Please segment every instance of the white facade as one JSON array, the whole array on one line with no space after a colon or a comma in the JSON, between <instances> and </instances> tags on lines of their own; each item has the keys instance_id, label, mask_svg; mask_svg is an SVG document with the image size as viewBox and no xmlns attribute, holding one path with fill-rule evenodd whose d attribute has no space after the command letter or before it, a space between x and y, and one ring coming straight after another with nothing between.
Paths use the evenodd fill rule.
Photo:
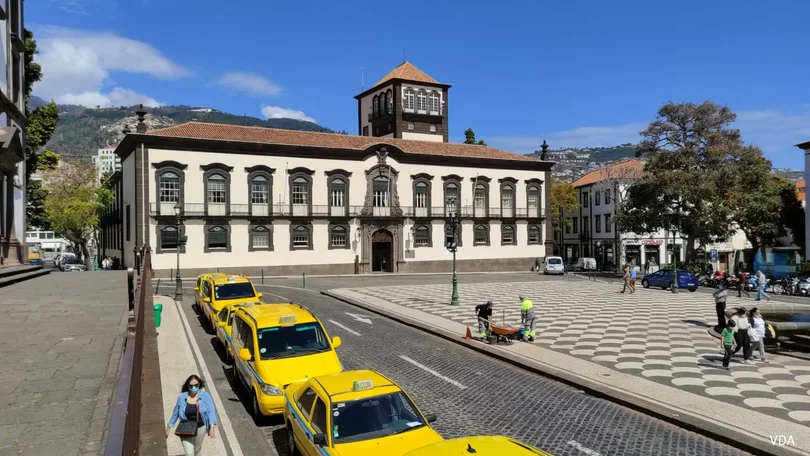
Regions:
<instances>
[{"instance_id":1,"label":"white facade","mask_svg":"<svg viewBox=\"0 0 810 456\"><path fill-rule=\"evenodd\" d=\"M96 166L98 179L100 180L105 176L121 170L122 165L121 162L121 158L115 154L115 148L102 148L97 150L97 155L93 157L93 162Z\"/></svg>"}]
</instances>

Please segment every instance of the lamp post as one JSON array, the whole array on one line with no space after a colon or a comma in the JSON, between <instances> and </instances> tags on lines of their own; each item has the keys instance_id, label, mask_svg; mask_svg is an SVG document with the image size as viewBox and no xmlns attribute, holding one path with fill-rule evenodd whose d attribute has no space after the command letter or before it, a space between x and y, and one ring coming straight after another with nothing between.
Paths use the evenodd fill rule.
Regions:
<instances>
[{"instance_id":1,"label":"lamp post","mask_svg":"<svg viewBox=\"0 0 810 456\"><path fill-rule=\"evenodd\" d=\"M175 204L174 209L176 225L176 234L177 238L176 245L176 274L175 281L176 279L175 300L178 301L182 301L183 296L182 283L180 272L180 253L181 245L183 245L183 237L181 237L181 232L180 230L183 205L179 202Z\"/></svg>"},{"instance_id":2,"label":"lamp post","mask_svg":"<svg viewBox=\"0 0 810 456\"><path fill-rule=\"evenodd\" d=\"M452 292L450 305L456 306L459 305L458 285L456 267L456 254L458 246L458 228L459 220L457 210L456 208L450 215L449 223L451 224L452 233L452 237L448 238L446 244L446 248L453 254L452 265ZM454 208L456 207L454 203Z\"/></svg>"},{"instance_id":3,"label":"lamp post","mask_svg":"<svg viewBox=\"0 0 810 456\"><path fill-rule=\"evenodd\" d=\"M679 291L677 267L677 258L675 246L676 246L676 234L678 230L679 218L679 214L675 209L670 209L669 213L670 221L670 226L672 234L672 252L673 274L673 283L671 288L672 294L677 294Z\"/></svg>"}]
</instances>

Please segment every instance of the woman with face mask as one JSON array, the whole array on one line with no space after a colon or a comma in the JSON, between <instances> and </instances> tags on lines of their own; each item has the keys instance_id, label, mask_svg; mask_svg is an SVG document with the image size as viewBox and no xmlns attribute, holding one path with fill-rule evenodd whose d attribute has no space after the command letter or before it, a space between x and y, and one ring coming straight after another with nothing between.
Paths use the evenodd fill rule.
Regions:
<instances>
[{"instance_id":1,"label":"woman with face mask","mask_svg":"<svg viewBox=\"0 0 810 456\"><path fill-rule=\"evenodd\" d=\"M206 384L196 375L191 375L184 383L170 419L166 429L167 438L172 427L179 421L174 434L180 437L185 456L195 456L200 452L204 436L208 435L213 439L215 435L215 427L217 423L216 413L211 395L202 389Z\"/></svg>"}]
</instances>

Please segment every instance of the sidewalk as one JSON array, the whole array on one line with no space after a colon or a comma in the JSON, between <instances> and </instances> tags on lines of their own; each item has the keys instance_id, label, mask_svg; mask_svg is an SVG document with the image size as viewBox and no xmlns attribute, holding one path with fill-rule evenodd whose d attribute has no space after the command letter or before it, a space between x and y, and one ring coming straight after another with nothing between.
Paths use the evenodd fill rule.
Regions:
<instances>
[{"instance_id":1,"label":"sidewalk","mask_svg":"<svg viewBox=\"0 0 810 456\"><path fill-rule=\"evenodd\" d=\"M720 369L718 342L706 333L707 322L712 322L713 305L704 295L691 293L676 295L659 290L640 290L636 295L620 294L616 285L606 288L604 283L579 282L574 289L558 282L460 284L461 306L448 306L450 286L386 287L329 290L325 294L445 338L465 344L474 349L557 379L727 442L732 441L753 454L810 454L810 363L783 356L771 356L771 364L746 365L734 362L730 372ZM495 320L515 324L519 319L518 292L534 300L540 322L537 328L537 342L492 346L462 339L468 324L476 331L474 305L492 298L495 303ZM795 445L781 446L771 443L780 436L791 438ZM734 297L728 306L736 305Z\"/></svg>"},{"instance_id":2,"label":"sidewalk","mask_svg":"<svg viewBox=\"0 0 810 456\"><path fill-rule=\"evenodd\" d=\"M182 385L190 375L195 374L206 380L207 376L201 373L195 358L190 340L190 335L180 317L178 306L173 299L163 296L154 296L154 303L163 305L161 326L158 330L158 344L160 363L161 382L163 391L165 422L169 421ZM225 456L227 452L222 437L223 427L221 422L218 427L216 436L213 440L206 436L199 456ZM169 456L184 455L179 438L174 435L172 430L167 441L168 452ZM215 401L215 405L219 411L222 406Z\"/></svg>"}]
</instances>

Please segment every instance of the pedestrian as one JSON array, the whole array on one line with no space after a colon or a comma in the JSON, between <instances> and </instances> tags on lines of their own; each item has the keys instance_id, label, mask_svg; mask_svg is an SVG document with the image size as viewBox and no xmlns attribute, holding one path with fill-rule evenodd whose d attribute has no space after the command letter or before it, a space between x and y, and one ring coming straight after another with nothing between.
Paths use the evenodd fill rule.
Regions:
<instances>
[{"instance_id":1,"label":"pedestrian","mask_svg":"<svg viewBox=\"0 0 810 456\"><path fill-rule=\"evenodd\" d=\"M185 456L195 456L200 452L205 434L213 439L215 435L215 429L217 422L215 407L211 396L207 391L203 391L205 384L199 376L191 375L182 386L181 391L166 429L166 438L178 419L180 419L174 434L180 437Z\"/></svg>"},{"instance_id":2,"label":"pedestrian","mask_svg":"<svg viewBox=\"0 0 810 456\"><path fill-rule=\"evenodd\" d=\"M745 289L748 278L746 274L743 270L739 270L737 287L738 291L738 297L741 297L744 292L746 296L750 298L750 294Z\"/></svg>"},{"instance_id":3,"label":"pedestrian","mask_svg":"<svg viewBox=\"0 0 810 456\"><path fill-rule=\"evenodd\" d=\"M636 285L637 271L635 267L630 268L630 276L629 280L630 294L632 294L636 292Z\"/></svg>"},{"instance_id":4,"label":"pedestrian","mask_svg":"<svg viewBox=\"0 0 810 456\"><path fill-rule=\"evenodd\" d=\"M735 324L734 330L735 334L736 347L733 352L734 355L742 349L744 359L742 362L746 364L753 364L751 357L751 344L748 329L751 327L745 307L741 307L737 309L737 312L730 318Z\"/></svg>"},{"instance_id":5,"label":"pedestrian","mask_svg":"<svg viewBox=\"0 0 810 456\"><path fill-rule=\"evenodd\" d=\"M478 325L478 329L479 337L484 338L488 337L491 332L491 328L490 321L492 316L493 308L493 301L487 301L487 303L477 305L475 309L477 314Z\"/></svg>"},{"instance_id":6,"label":"pedestrian","mask_svg":"<svg viewBox=\"0 0 810 456\"><path fill-rule=\"evenodd\" d=\"M726 325L727 319L725 311L726 309L726 304L728 293L725 288L724 284L721 283L713 294L715 300L718 323L716 330L718 333L721 332Z\"/></svg>"},{"instance_id":7,"label":"pedestrian","mask_svg":"<svg viewBox=\"0 0 810 456\"><path fill-rule=\"evenodd\" d=\"M749 333L749 337L752 345L751 351L753 356L754 350L758 350L760 354L760 360L763 362L768 363L766 356L764 345L764 341L766 332L766 324L758 308L754 307L750 312L752 328Z\"/></svg>"},{"instance_id":8,"label":"pedestrian","mask_svg":"<svg viewBox=\"0 0 810 456\"><path fill-rule=\"evenodd\" d=\"M722 367L727 370L730 370L729 366L735 343L734 334L735 322L729 319L721 333L721 347L723 350L723 356Z\"/></svg>"},{"instance_id":9,"label":"pedestrian","mask_svg":"<svg viewBox=\"0 0 810 456\"><path fill-rule=\"evenodd\" d=\"M623 268L623 282L624 280L623 287L621 293L625 293L629 286L630 276L629 268L626 264Z\"/></svg>"},{"instance_id":10,"label":"pedestrian","mask_svg":"<svg viewBox=\"0 0 810 456\"><path fill-rule=\"evenodd\" d=\"M767 282L767 280L764 274L761 270L758 270L756 274L757 292L757 296L756 301L760 301L763 296L770 302L770 298L765 291L765 287Z\"/></svg>"},{"instance_id":11,"label":"pedestrian","mask_svg":"<svg viewBox=\"0 0 810 456\"><path fill-rule=\"evenodd\" d=\"M541 269L541 263L540 258L536 258L535 261L535 272L537 272L539 273Z\"/></svg>"},{"instance_id":12,"label":"pedestrian","mask_svg":"<svg viewBox=\"0 0 810 456\"><path fill-rule=\"evenodd\" d=\"M519 300L521 301L521 322L524 328L523 341L534 342L535 331L534 327L535 319L535 313L532 301L523 296L519 296Z\"/></svg>"}]
</instances>

